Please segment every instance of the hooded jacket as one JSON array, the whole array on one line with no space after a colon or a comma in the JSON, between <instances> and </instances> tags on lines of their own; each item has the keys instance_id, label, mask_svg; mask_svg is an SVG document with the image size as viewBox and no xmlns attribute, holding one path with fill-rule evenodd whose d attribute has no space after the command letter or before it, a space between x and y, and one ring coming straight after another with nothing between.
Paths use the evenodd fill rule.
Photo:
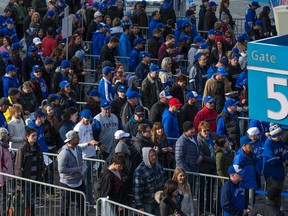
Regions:
<instances>
[{"instance_id":1,"label":"hooded jacket","mask_svg":"<svg viewBox=\"0 0 288 216\"><path fill-rule=\"evenodd\" d=\"M92 43L92 54L95 55L100 55L101 51L102 46L103 48L105 36L102 32L101 33L98 29L94 34L93 32ZM97 60L100 58L98 57L91 57L95 60Z\"/></svg>"},{"instance_id":2,"label":"hooded jacket","mask_svg":"<svg viewBox=\"0 0 288 216\"><path fill-rule=\"evenodd\" d=\"M3 88L4 96L6 99L8 96L8 92L11 87L17 88L17 90L20 86L20 83L17 77L18 76L13 77L13 78L9 76L6 73L5 76L2 77L3 84Z\"/></svg>"},{"instance_id":3,"label":"hooded jacket","mask_svg":"<svg viewBox=\"0 0 288 216\"><path fill-rule=\"evenodd\" d=\"M42 126L38 126L35 124L35 120L33 120L29 122L28 126L31 128L35 128L37 132L37 143L38 143L40 147L42 152L48 152L48 148L45 141L44 131L44 127Z\"/></svg>"},{"instance_id":4,"label":"hooded jacket","mask_svg":"<svg viewBox=\"0 0 288 216\"><path fill-rule=\"evenodd\" d=\"M30 75L31 78L30 81L32 84L32 88L40 104L45 98L46 100L49 94L48 89L48 88L45 81L41 76L41 78L37 78L34 74L35 73L31 72Z\"/></svg>"},{"instance_id":5,"label":"hooded jacket","mask_svg":"<svg viewBox=\"0 0 288 216\"><path fill-rule=\"evenodd\" d=\"M154 194L158 191L163 189L165 177L164 179L164 170L159 164L156 157L156 162L155 164L151 164L149 160L149 154L152 149L153 148L148 147L144 147L142 151L143 155L143 160L140 164L136 169L134 173L133 192L134 193L135 205L137 209L142 208L143 208L144 203L155 204L156 204L156 202L154 198Z\"/></svg>"},{"instance_id":6,"label":"hooded jacket","mask_svg":"<svg viewBox=\"0 0 288 216\"><path fill-rule=\"evenodd\" d=\"M133 48L130 55L129 64L129 72L135 72L136 68L140 61L140 50L139 50L135 48Z\"/></svg>"},{"instance_id":7,"label":"hooded jacket","mask_svg":"<svg viewBox=\"0 0 288 216\"><path fill-rule=\"evenodd\" d=\"M168 108L163 112L162 117L162 124L164 128L164 131L167 137L170 138L178 138L180 137L180 133L178 125L179 125L178 123L177 114L175 114L168 110L170 109ZM175 141L170 139L169 146L173 146L175 145Z\"/></svg>"}]
</instances>

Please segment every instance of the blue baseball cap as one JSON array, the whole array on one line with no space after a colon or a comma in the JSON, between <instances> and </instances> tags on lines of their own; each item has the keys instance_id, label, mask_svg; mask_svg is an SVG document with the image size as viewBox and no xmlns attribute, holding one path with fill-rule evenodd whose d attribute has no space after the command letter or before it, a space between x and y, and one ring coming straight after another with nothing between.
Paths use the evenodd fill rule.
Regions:
<instances>
[{"instance_id":1,"label":"blue baseball cap","mask_svg":"<svg viewBox=\"0 0 288 216\"><path fill-rule=\"evenodd\" d=\"M236 101L236 100L232 98L228 98L225 102L225 107L227 108L231 106L237 106L239 102L240 101Z\"/></svg>"},{"instance_id":2,"label":"blue baseball cap","mask_svg":"<svg viewBox=\"0 0 288 216\"><path fill-rule=\"evenodd\" d=\"M227 76L228 74L226 68L222 67L219 67L216 72L218 74L222 75L223 76Z\"/></svg>"},{"instance_id":3,"label":"blue baseball cap","mask_svg":"<svg viewBox=\"0 0 288 216\"><path fill-rule=\"evenodd\" d=\"M10 60L11 58L11 57L8 52L2 52L1 55L2 58L6 60Z\"/></svg>"},{"instance_id":4,"label":"blue baseball cap","mask_svg":"<svg viewBox=\"0 0 288 216\"><path fill-rule=\"evenodd\" d=\"M243 35L239 35L237 38L237 41L240 42L240 43L245 41L245 39Z\"/></svg>"},{"instance_id":5,"label":"blue baseball cap","mask_svg":"<svg viewBox=\"0 0 288 216\"><path fill-rule=\"evenodd\" d=\"M143 59L145 57L149 57L152 55L150 53L146 52L140 52L140 59Z\"/></svg>"},{"instance_id":6,"label":"blue baseball cap","mask_svg":"<svg viewBox=\"0 0 288 216\"><path fill-rule=\"evenodd\" d=\"M32 69L32 73L33 72L39 69L42 71L42 67L39 65L34 65Z\"/></svg>"},{"instance_id":7,"label":"blue baseball cap","mask_svg":"<svg viewBox=\"0 0 288 216\"><path fill-rule=\"evenodd\" d=\"M54 101L62 99L61 98L61 96L57 94L49 94L47 98L47 101L50 103Z\"/></svg>"},{"instance_id":8,"label":"blue baseball cap","mask_svg":"<svg viewBox=\"0 0 288 216\"><path fill-rule=\"evenodd\" d=\"M93 2L91 5L91 7L94 7L99 8L99 3L97 2Z\"/></svg>"},{"instance_id":9,"label":"blue baseball cap","mask_svg":"<svg viewBox=\"0 0 288 216\"><path fill-rule=\"evenodd\" d=\"M255 1L252 1L251 4L251 6L253 6L257 8L260 8L261 6L260 7L259 2Z\"/></svg>"},{"instance_id":10,"label":"blue baseball cap","mask_svg":"<svg viewBox=\"0 0 288 216\"><path fill-rule=\"evenodd\" d=\"M103 100L105 101L101 101L100 105L101 107L102 108L106 110L111 108L111 104L107 101Z\"/></svg>"},{"instance_id":11,"label":"blue baseball cap","mask_svg":"<svg viewBox=\"0 0 288 216\"><path fill-rule=\"evenodd\" d=\"M35 111L34 114L35 119L39 117L42 118L40 117L45 117L48 115L45 113L40 109L39 109Z\"/></svg>"},{"instance_id":12,"label":"blue baseball cap","mask_svg":"<svg viewBox=\"0 0 288 216\"><path fill-rule=\"evenodd\" d=\"M135 40L134 38L133 44L135 45L139 44L143 44L145 42L140 38L136 38Z\"/></svg>"},{"instance_id":13,"label":"blue baseball cap","mask_svg":"<svg viewBox=\"0 0 288 216\"><path fill-rule=\"evenodd\" d=\"M92 118L92 114L90 110L89 109L85 109L83 110L78 114L81 116L86 119L88 119Z\"/></svg>"},{"instance_id":14,"label":"blue baseball cap","mask_svg":"<svg viewBox=\"0 0 288 216\"><path fill-rule=\"evenodd\" d=\"M232 50L232 52L237 53L235 54L239 54L240 50L236 47L235 46Z\"/></svg>"},{"instance_id":15,"label":"blue baseball cap","mask_svg":"<svg viewBox=\"0 0 288 216\"><path fill-rule=\"evenodd\" d=\"M234 174L243 175L245 174L245 170L243 169L238 165L230 165L228 169L228 173L230 174Z\"/></svg>"},{"instance_id":16,"label":"blue baseball cap","mask_svg":"<svg viewBox=\"0 0 288 216\"><path fill-rule=\"evenodd\" d=\"M214 102L215 99L211 96L206 96L205 98L204 96L203 102L206 103L210 103Z\"/></svg>"},{"instance_id":17,"label":"blue baseball cap","mask_svg":"<svg viewBox=\"0 0 288 216\"><path fill-rule=\"evenodd\" d=\"M54 64L55 62L53 59L47 56L46 56L44 60L44 63L45 65L50 64Z\"/></svg>"},{"instance_id":18,"label":"blue baseball cap","mask_svg":"<svg viewBox=\"0 0 288 216\"><path fill-rule=\"evenodd\" d=\"M190 91L189 93L188 91L187 98L188 99L195 98L200 101L202 100L202 98L199 94L198 96L198 93L194 91Z\"/></svg>"},{"instance_id":19,"label":"blue baseball cap","mask_svg":"<svg viewBox=\"0 0 288 216\"><path fill-rule=\"evenodd\" d=\"M196 53L196 55L194 57L195 61L198 61L201 56L206 56L204 52L200 52Z\"/></svg>"},{"instance_id":20,"label":"blue baseball cap","mask_svg":"<svg viewBox=\"0 0 288 216\"><path fill-rule=\"evenodd\" d=\"M118 92L126 92L127 90L126 86L124 85L119 85L117 89Z\"/></svg>"},{"instance_id":21,"label":"blue baseball cap","mask_svg":"<svg viewBox=\"0 0 288 216\"><path fill-rule=\"evenodd\" d=\"M263 11L270 11L271 10L269 6L264 6L263 9Z\"/></svg>"},{"instance_id":22,"label":"blue baseball cap","mask_svg":"<svg viewBox=\"0 0 288 216\"><path fill-rule=\"evenodd\" d=\"M89 92L89 96L99 97L100 99L101 94L99 93L97 89L94 89Z\"/></svg>"},{"instance_id":23,"label":"blue baseball cap","mask_svg":"<svg viewBox=\"0 0 288 216\"><path fill-rule=\"evenodd\" d=\"M201 36L198 36L194 37L194 38L193 42L196 43L200 43L198 42L204 43L205 41Z\"/></svg>"},{"instance_id":24,"label":"blue baseball cap","mask_svg":"<svg viewBox=\"0 0 288 216\"><path fill-rule=\"evenodd\" d=\"M16 42L18 43L13 43L12 45L12 49L15 50L17 50L21 48L22 50L23 47L20 43Z\"/></svg>"},{"instance_id":25,"label":"blue baseball cap","mask_svg":"<svg viewBox=\"0 0 288 216\"><path fill-rule=\"evenodd\" d=\"M209 7L216 6L217 6L219 5L215 3L217 2L211 1L209 3Z\"/></svg>"},{"instance_id":26,"label":"blue baseball cap","mask_svg":"<svg viewBox=\"0 0 288 216\"><path fill-rule=\"evenodd\" d=\"M208 35L215 34L216 36L217 32L215 29L210 29L208 32Z\"/></svg>"},{"instance_id":27,"label":"blue baseball cap","mask_svg":"<svg viewBox=\"0 0 288 216\"><path fill-rule=\"evenodd\" d=\"M106 27L106 24L101 22L97 24L97 30L100 30L100 28Z\"/></svg>"},{"instance_id":28,"label":"blue baseball cap","mask_svg":"<svg viewBox=\"0 0 288 216\"><path fill-rule=\"evenodd\" d=\"M59 85L60 89L61 88L70 86L71 83L66 80L62 81L61 81Z\"/></svg>"},{"instance_id":29,"label":"blue baseball cap","mask_svg":"<svg viewBox=\"0 0 288 216\"><path fill-rule=\"evenodd\" d=\"M19 68L13 65L14 64L10 64L6 66L6 73L8 73L10 71L18 71Z\"/></svg>"},{"instance_id":30,"label":"blue baseball cap","mask_svg":"<svg viewBox=\"0 0 288 216\"><path fill-rule=\"evenodd\" d=\"M247 136L243 136L242 138L241 136L240 143L241 146L249 144L254 144L255 142L256 141L252 140Z\"/></svg>"},{"instance_id":31,"label":"blue baseball cap","mask_svg":"<svg viewBox=\"0 0 288 216\"><path fill-rule=\"evenodd\" d=\"M140 98L141 96L141 94L139 94L135 91L134 91L129 88L126 92L127 99L137 98L135 97Z\"/></svg>"},{"instance_id":32,"label":"blue baseball cap","mask_svg":"<svg viewBox=\"0 0 288 216\"><path fill-rule=\"evenodd\" d=\"M115 70L114 69L114 68L109 66L105 66L102 70L103 75L104 74L107 74Z\"/></svg>"},{"instance_id":33,"label":"blue baseball cap","mask_svg":"<svg viewBox=\"0 0 288 216\"><path fill-rule=\"evenodd\" d=\"M169 100L172 98L171 93L170 95L169 91L165 90L162 90L159 94L159 98L165 98Z\"/></svg>"},{"instance_id":34,"label":"blue baseball cap","mask_svg":"<svg viewBox=\"0 0 288 216\"><path fill-rule=\"evenodd\" d=\"M51 17L56 15L56 14L53 10L49 10L47 13L47 16Z\"/></svg>"},{"instance_id":35,"label":"blue baseball cap","mask_svg":"<svg viewBox=\"0 0 288 216\"><path fill-rule=\"evenodd\" d=\"M76 50L75 57L77 57L79 60L84 61L85 59L85 54L82 50L78 50L77 52Z\"/></svg>"},{"instance_id":36,"label":"blue baseball cap","mask_svg":"<svg viewBox=\"0 0 288 216\"><path fill-rule=\"evenodd\" d=\"M14 24L14 20L11 18L7 18L6 23L9 24Z\"/></svg>"},{"instance_id":37,"label":"blue baseball cap","mask_svg":"<svg viewBox=\"0 0 288 216\"><path fill-rule=\"evenodd\" d=\"M160 72L160 68L157 66L159 65L153 64L150 66L150 71L155 72Z\"/></svg>"},{"instance_id":38,"label":"blue baseball cap","mask_svg":"<svg viewBox=\"0 0 288 216\"><path fill-rule=\"evenodd\" d=\"M61 68L64 69L70 68L71 66L70 62L67 60L63 60L61 63Z\"/></svg>"},{"instance_id":39,"label":"blue baseball cap","mask_svg":"<svg viewBox=\"0 0 288 216\"><path fill-rule=\"evenodd\" d=\"M235 54L231 56L230 59L235 59L235 58L239 59L240 55L239 54Z\"/></svg>"},{"instance_id":40,"label":"blue baseball cap","mask_svg":"<svg viewBox=\"0 0 288 216\"><path fill-rule=\"evenodd\" d=\"M187 20L183 21L183 22L181 26L182 28L186 28L187 27L192 26L191 22Z\"/></svg>"},{"instance_id":41,"label":"blue baseball cap","mask_svg":"<svg viewBox=\"0 0 288 216\"><path fill-rule=\"evenodd\" d=\"M180 38L180 42L186 41L191 39L190 38L190 37L186 35L182 35Z\"/></svg>"},{"instance_id":42,"label":"blue baseball cap","mask_svg":"<svg viewBox=\"0 0 288 216\"><path fill-rule=\"evenodd\" d=\"M34 51L38 50L37 49L34 45L30 45L28 49L29 52Z\"/></svg>"},{"instance_id":43,"label":"blue baseball cap","mask_svg":"<svg viewBox=\"0 0 288 216\"><path fill-rule=\"evenodd\" d=\"M206 49L210 47L205 43L203 43L199 45L200 50L201 49Z\"/></svg>"},{"instance_id":44,"label":"blue baseball cap","mask_svg":"<svg viewBox=\"0 0 288 216\"><path fill-rule=\"evenodd\" d=\"M144 0L143 0L139 3L143 6L146 6L147 4L148 3Z\"/></svg>"}]
</instances>

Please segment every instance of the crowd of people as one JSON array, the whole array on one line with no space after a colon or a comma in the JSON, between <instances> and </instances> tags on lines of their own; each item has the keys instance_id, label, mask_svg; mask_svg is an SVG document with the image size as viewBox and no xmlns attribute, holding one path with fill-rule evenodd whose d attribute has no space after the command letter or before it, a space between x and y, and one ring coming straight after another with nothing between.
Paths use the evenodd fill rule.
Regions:
<instances>
[{"instance_id":1,"label":"crowd of people","mask_svg":"<svg viewBox=\"0 0 288 216\"><path fill-rule=\"evenodd\" d=\"M94 205L96 198L108 196L111 200L134 207L140 210L157 215L197 215L192 195L199 189L199 212L212 211L217 214L223 209L226 215L247 215L254 204L248 205L249 190L263 188L260 175L264 175L269 200L278 207L279 194L283 189L285 174L284 162L288 159L287 147L288 139L287 127L257 120L241 121L238 117L248 117L248 99L247 42L277 35L269 17L270 7L265 5L258 18L256 10L261 7L257 1L250 2L245 17L245 31L238 36L234 31L236 23L229 10L230 0L221 0L218 19L216 13L218 4L214 1L202 0L199 11L199 20L195 16L198 5L192 2L187 9L184 19L177 19L171 0L165 0L158 10L152 11L150 21L145 8L150 7L145 0L136 2L132 11L123 9L123 1L83 2L71 1L10 0L0 17L0 69L1 75L0 90L0 152L1 162L0 171L39 181L54 183L53 164L44 164L43 153L58 153L58 169L61 186L85 192L89 205ZM229 182L222 180L215 190L221 190L221 201L214 203L209 198L213 196L215 183L201 176L197 181L185 172L201 173L230 178ZM64 38L61 25L67 5L69 6L73 32L71 38ZM85 98L77 83L91 78L87 65L91 65L97 87L89 89ZM100 158L106 161L100 168L102 172L98 181L93 183L93 159ZM62 191L61 215L68 215L70 194ZM31 186L26 194L34 207L37 199L31 199L36 193ZM77 195L78 209L83 216L83 200ZM169 179L163 168L175 169L172 179ZM0 175L0 184L5 188L5 178ZM81 100L86 103L83 108L76 104ZM83 44L85 40L92 43L90 47ZM16 151L16 156L10 152L9 147ZM83 164L83 158L91 159ZM27 50L23 52L23 42ZM91 52L91 58L86 57Z\"/></svg>"}]
</instances>

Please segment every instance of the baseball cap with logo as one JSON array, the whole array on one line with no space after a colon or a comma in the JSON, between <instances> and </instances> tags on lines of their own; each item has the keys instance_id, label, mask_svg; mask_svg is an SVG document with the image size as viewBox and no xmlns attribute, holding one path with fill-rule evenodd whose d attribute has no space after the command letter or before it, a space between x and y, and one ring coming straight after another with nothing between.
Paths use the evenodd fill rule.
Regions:
<instances>
[{"instance_id":1,"label":"baseball cap with logo","mask_svg":"<svg viewBox=\"0 0 288 216\"><path fill-rule=\"evenodd\" d=\"M179 100L178 98L171 98L169 101L169 106L175 106L179 107L183 105Z\"/></svg>"},{"instance_id":2,"label":"baseball cap with logo","mask_svg":"<svg viewBox=\"0 0 288 216\"><path fill-rule=\"evenodd\" d=\"M164 90L159 93L159 98L164 98L164 97L168 99L171 99L172 97L169 92L170 91Z\"/></svg>"},{"instance_id":3,"label":"baseball cap with logo","mask_svg":"<svg viewBox=\"0 0 288 216\"><path fill-rule=\"evenodd\" d=\"M238 165L230 165L228 169L228 173L230 174L234 174L243 175L245 174L245 170L244 170Z\"/></svg>"},{"instance_id":4,"label":"baseball cap with logo","mask_svg":"<svg viewBox=\"0 0 288 216\"><path fill-rule=\"evenodd\" d=\"M187 99L196 98L198 100L202 100L202 98L199 94L198 96L198 93L194 91L190 91L189 93L188 91L187 98Z\"/></svg>"}]
</instances>

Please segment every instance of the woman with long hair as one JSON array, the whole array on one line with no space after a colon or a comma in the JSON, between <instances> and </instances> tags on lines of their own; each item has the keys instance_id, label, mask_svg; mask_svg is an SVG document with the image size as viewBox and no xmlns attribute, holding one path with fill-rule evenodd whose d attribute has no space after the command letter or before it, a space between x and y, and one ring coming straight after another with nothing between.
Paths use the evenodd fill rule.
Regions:
<instances>
[{"instance_id":1,"label":"woman with long hair","mask_svg":"<svg viewBox=\"0 0 288 216\"><path fill-rule=\"evenodd\" d=\"M223 38L218 38L216 37L215 43L213 48L211 52L210 58L210 62L213 64L217 64L219 60L220 59L225 56L226 56L225 44L224 43L224 38L222 39Z\"/></svg>"},{"instance_id":2,"label":"woman with long hair","mask_svg":"<svg viewBox=\"0 0 288 216\"><path fill-rule=\"evenodd\" d=\"M59 103L59 107L62 112L64 112L68 107L72 107L76 105L76 93L72 90L71 89L71 83L67 81L63 81L59 83L60 89L60 90L57 94L61 96L61 98Z\"/></svg>"},{"instance_id":3,"label":"woman with long hair","mask_svg":"<svg viewBox=\"0 0 288 216\"><path fill-rule=\"evenodd\" d=\"M100 96L101 96L99 92L95 89L94 89L90 91L89 94L87 101L87 103L84 107L84 109L89 109L91 112L93 117L94 117L101 112L100 103Z\"/></svg>"},{"instance_id":4,"label":"woman with long hair","mask_svg":"<svg viewBox=\"0 0 288 216\"><path fill-rule=\"evenodd\" d=\"M60 44L57 48L56 47L52 53L51 53L50 57L55 61L54 66L55 64L55 68L61 65L62 60L64 60L63 49L64 48L60 46L63 46Z\"/></svg>"},{"instance_id":5,"label":"woman with long hair","mask_svg":"<svg viewBox=\"0 0 288 216\"><path fill-rule=\"evenodd\" d=\"M83 50L82 42L82 38L80 34L76 34L72 35L72 36L68 45L68 59L70 60L75 54L78 50Z\"/></svg>"},{"instance_id":6,"label":"woman with long hair","mask_svg":"<svg viewBox=\"0 0 288 216\"><path fill-rule=\"evenodd\" d=\"M185 216L185 213L182 212L181 207L181 203L183 199L183 195L179 193L178 186L178 182L174 180L168 179L170 180L167 180L164 186L163 192L161 196L162 196L162 198L160 202L160 212L161 216L173 215L174 216Z\"/></svg>"},{"instance_id":7,"label":"woman with long hair","mask_svg":"<svg viewBox=\"0 0 288 216\"><path fill-rule=\"evenodd\" d=\"M77 124L78 116L78 109L74 107L69 107L66 111L63 116L63 119L61 123L60 121L59 128L59 133L62 143L62 145L64 145L64 141L66 138L66 136L65 136L68 131L73 130L74 126Z\"/></svg>"},{"instance_id":8,"label":"woman with long hair","mask_svg":"<svg viewBox=\"0 0 288 216\"><path fill-rule=\"evenodd\" d=\"M232 29L234 29L235 21L234 21L229 9L230 4L230 0L222 0L220 4L219 14L219 18L225 14L226 15L229 17L229 24L231 25Z\"/></svg>"},{"instance_id":9,"label":"woman with long hair","mask_svg":"<svg viewBox=\"0 0 288 216\"><path fill-rule=\"evenodd\" d=\"M183 195L182 207L181 210L188 216L194 216L194 207L192 193L190 185L188 182L188 178L186 173L185 170L179 167L176 167L173 174L172 179L173 180L178 182L178 189L179 193Z\"/></svg>"},{"instance_id":10,"label":"woman with long hair","mask_svg":"<svg viewBox=\"0 0 288 216\"><path fill-rule=\"evenodd\" d=\"M11 37L7 35L5 35L2 40L3 45L0 47L0 53L5 52L9 52L11 50L12 42L13 44Z\"/></svg>"},{"instance_id":11,"label":"woman with long hair","mask_svg":"<svg viewBox=\"0 0 288 216\"><path fill-rule=\"evenodd\" d=\"M168 147L168 143L165 132L164 131L163 125L159 122L155 122L153 125L151 132L152 136L151 137L153 144L158 147L159 151L158 154L158 158L161 165L166 168L173 168L175 167L175 163L174 150L170 147Z\"/></svg>"},{"instance_id":12,"label":"woman with long hair","mask_svg":"<svg viewBox=\"0 0 288 216\"><path fill-rule=\"evenodd\" d=\"M119 85L124 85L127 89L126 73L125 75L124 69L124 65L120 64L118 67L118 64L115 72L115 76L113 81L114 85L114 90L117 91Z\"/></svg>"},{"instance_id":13,"label":"woman with long hair","mask_svg":"<svg viewBox=\"0 0 288 216\"><path fill-rule=\"evenodd\" d=\"M171 87L173 83L172 66L172 59L170 57L166 57L162 60L161 65L161 71L159 73L159 77L161 81L162 85L164 89Z\"/></svg>"},{"instance_id":14,"label":"woman with long hair","mask_svg":"<svg viewBox=\"0 0 288 216\"><path fill-rule=\"evenodd\" d=\"M41 24L40 26L41 22L41 17L39 13L38 12L34 12L31 18L31 22L30 23L29 28L35 28L38 33L38 29L39 31Z\"/></svg>"}]
</instances>

